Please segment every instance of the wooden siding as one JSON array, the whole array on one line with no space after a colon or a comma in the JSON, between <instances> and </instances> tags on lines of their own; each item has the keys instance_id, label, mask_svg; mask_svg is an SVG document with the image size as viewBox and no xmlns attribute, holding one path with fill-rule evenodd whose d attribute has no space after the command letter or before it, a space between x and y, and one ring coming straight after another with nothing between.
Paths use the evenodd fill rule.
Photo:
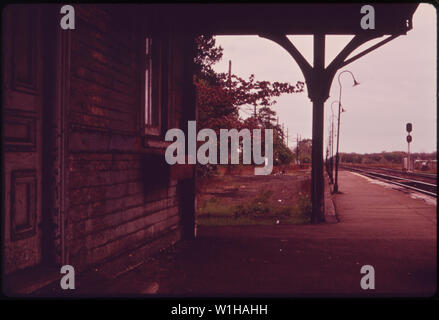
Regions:
<instances>
[{"instance_id":1,"label":"wooden siding","mask_svg":"<svg viewBox=\"0 0 439 320\"><path fill-rule=\"evenodd\" d=\"M66 234L67 252L69 263L82 268L102 262L149 242L160 242L160 246L171 245L160 240L167 237L173 241L179 238L180 231L179 198L177 194L177 181L170 179L166 166L151 168L160 159L152 161L144 147L139 116L141 112L138 59L138 41L134 19L126 19L108 7L87 5L76 5L76 31L71 33L71 62L69 126L68 186L69 208L66 217ZM174 85L169 86L169 113L173 115L169 120L170 125L178 124L181 113L182 92L181 77L183 60L176 55L172 55L173 77L168 80ZM173 43L173 50L178 50L178 43ZM175 233L175 237L169 237L169 233Z\"/></svg>"}]
</instances>

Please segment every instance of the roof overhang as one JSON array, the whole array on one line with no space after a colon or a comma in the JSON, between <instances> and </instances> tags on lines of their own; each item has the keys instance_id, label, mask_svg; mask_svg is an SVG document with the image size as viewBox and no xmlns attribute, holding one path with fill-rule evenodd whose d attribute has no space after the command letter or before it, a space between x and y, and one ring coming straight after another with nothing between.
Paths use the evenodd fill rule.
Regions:
<instances>
[{"instance_id":1,"label":"roof overhang","mask_svg":"<svg viewBox=\"0 0 439 320\"><path fill-rule=\"evenodd\" d=\"M317 3L303 4L263 4L172 4L155 6L157 14L170 22L174 22L182 29L196 33L222 35L235 35L244 34L248 35L274 32L286 34L320 34L339 35L358 34L372 32L372 30L362 30L360 23L361 19L364 15L360 11L364 4L356 3L322 4ZM412 28L412 17L418 5L417 3L378 3L372 5L375 10L375 33L384 35L405 34Z\"/></svg>"}]
</instances>

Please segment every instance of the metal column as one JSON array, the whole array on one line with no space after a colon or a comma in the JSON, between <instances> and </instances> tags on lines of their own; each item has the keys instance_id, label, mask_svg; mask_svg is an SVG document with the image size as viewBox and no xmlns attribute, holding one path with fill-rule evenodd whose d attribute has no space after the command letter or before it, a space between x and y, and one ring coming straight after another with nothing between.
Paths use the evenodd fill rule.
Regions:
<instances>
[{"instance_id":1,"label":"metal column","mask_svg":"<svg viewBox=\"0 0 439 320\"><path fill-rule=\"evenodd\" d=\"M325 33L320 33L314 34L314 49L313 66L310 65L285 34L279 33L261 33L259 36L275 42L284 48L291 55L302 70L307 85L308 95L313 104L312 147L312 169L311 194L312 206L311 223L319 223L324 221L324 190L323 167L323 147L324 125L324 103L329 96L329 91L334 77L338 70L399 36L399 34L393 35L348 59L347 58L353 51L368 41L383 36L379 33L357 34L341 51L325 69Z\"/></svg>"},{"instance_id":2,"label":"metal column","mask_svg":"<svg viewBox=\"0 0 439 320\"><path fill-rule=\"evenodd\" d=\"M314 54L313 77L312 88L308 88L313 105L312 130L312 155L311 192L312 210L311 221L314 223L318 223L324 221L324 191L323 168L323 147L324 125L324 103L327 98L324 94L324 87L323 82L325 79L324 69L325 55L325 36L322 34L316 34L314 37Z\"/></svg>"}]
</instances>

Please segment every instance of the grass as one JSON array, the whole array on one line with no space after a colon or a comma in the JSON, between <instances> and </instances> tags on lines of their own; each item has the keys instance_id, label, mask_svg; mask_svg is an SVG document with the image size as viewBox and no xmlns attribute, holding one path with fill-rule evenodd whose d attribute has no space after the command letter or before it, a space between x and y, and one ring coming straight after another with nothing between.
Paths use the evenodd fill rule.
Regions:
<instances>
[{"instance_id":1,"label":"grass","mask_svg":"<svg viewBox=\"0 0 439 320\"><path fill-rule=\"evenodd\" d=\"M297 200L294 204L286 205L278 204L271 201L274 191L269 190L262 191L255 197L239 204L231 204L217 198L212 197L206 200L201 207L198 212L197 220L199 225L214 225L218 226L231 225L262 225L285 224L302 224L309 223L310 219L311 204L310 199L308 194L303 194L299 193Z\"/></svg>"},{"instance_id":2,"label":"grass","mask_svg":"<svg viewBox=\"0 0 439 320\"><path fill-rule=\"evenodd\" d=\"M218 198L210 198L204 202L204 204L199 212L199 216L231 216L231 212L235 212L236 206L222 203L221 202Z\"/></svg>"}]
</instances>

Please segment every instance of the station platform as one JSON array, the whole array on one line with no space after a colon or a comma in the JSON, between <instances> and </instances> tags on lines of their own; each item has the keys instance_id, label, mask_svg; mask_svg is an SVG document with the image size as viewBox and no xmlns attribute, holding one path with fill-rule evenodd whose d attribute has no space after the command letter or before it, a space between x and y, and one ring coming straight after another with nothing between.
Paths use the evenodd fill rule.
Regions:
<instances>
[{"instance_id":1,"label":"station platform","mask_svg":"<svg viewBox=\"0 0 439 320\"><path fill-rule=\"evenodd\" d=\"M436 291L437 260L436 229L436 199L407 191L388 184L379 183L356 173L341 171L339 177L340 193L333 196L339 223L324 223L316 225L285 225L200 227L196 240L178 242L172 250L151 258L142 265L116 279L109 279L91 289L89 280L79 281L76 294L86 293L90 295L114 295L151 294L155 296L222 296L351 297L431 297ZM375 273L375 289L365 290L361 288L361 268L365 265L373 266Z\"/></svg>"}]
</instances>

